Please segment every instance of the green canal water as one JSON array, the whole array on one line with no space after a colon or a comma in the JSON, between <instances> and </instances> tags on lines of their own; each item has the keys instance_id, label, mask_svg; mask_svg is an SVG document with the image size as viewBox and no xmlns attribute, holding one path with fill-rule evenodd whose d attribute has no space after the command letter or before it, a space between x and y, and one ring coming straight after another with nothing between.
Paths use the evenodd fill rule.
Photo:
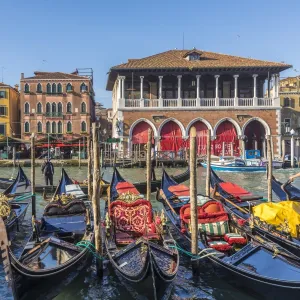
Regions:
<instances>
[{"instance_id":1,"label":"green canal water","mask_svg":"<svg viewBox=\"0 0 300 300\"><path fill-rule=\"evenodd\" d=\"M178 274L175 280L167 289L161 299L234 299L239 300L258 299L257 296L242 288L237 287L235 283L223 278L222 280L217 271L210 264L202 266L201 275L198 277L193 277L189 261L186 257L181 256L181 262ZM95 269L92 264L80 273L55 299L60 300L95 299L136 299L140 300L149 299L153 299L152 283L148 290L137 291L130 285L117 276L109 265L105 269L104 277L100 279L95 276ZM267 192L266 173L219 173L222 178L240 185L254 193L266 196ZM17 238L14 242L14 253L19 254L26 241L31 230L30 212L32 208L29 208L25 221ZM141 181L145 181L146 175L146 169L120 169L120 173L127 179L132 182ZM70 177L82 180L86 179L87 168L83 166L80 170L76 167L65 167ZM12 299L11 295L4 278L3 270L0 271L0 299ZM197 191L200 193L205 191L205 178L206 170L200 166L197 171L197 178L198 184ZM278 170L274 171L274 175L281 181L286 181L290 175L295 173L298 169L290 170ZM17 169L1 167L0 172L0 177L16 177ZM41 216L44 208L47 203L38 193L37 198L37 215ZM41 173L40 167L36 167L36 184L43 184L43 177ZM110 180L112 173L112 168L103 170L105 179ZM60 168L56 166L55 171L54 182L57 183L60 177ZM155 209L160 210L162 205L154 200L156 195L152 194L152 201ZM178 174L184 171L181 169L171 168L167 170L171 174ZM30 168L24 168L25 173L30 177ZM156 170L156 177L160 179L161 170ZM296 180L294 184L300 188L300 180Z\"/></svg>"}]
</instances>

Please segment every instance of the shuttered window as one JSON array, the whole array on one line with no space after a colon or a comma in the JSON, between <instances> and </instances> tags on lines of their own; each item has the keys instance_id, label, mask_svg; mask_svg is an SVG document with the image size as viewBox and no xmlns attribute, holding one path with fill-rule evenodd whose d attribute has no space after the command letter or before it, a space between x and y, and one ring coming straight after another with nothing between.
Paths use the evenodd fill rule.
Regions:
<instances>
[{"instance_id":1,"label":"shuttered window","mask_svg":"<svg viewBox=\"0 0 300 300\"><path fill-rule=\"evenodd\" d=\"M3 116L7 116L7 106L0 106L0 115Z\"/></svg>"}]
</instances>

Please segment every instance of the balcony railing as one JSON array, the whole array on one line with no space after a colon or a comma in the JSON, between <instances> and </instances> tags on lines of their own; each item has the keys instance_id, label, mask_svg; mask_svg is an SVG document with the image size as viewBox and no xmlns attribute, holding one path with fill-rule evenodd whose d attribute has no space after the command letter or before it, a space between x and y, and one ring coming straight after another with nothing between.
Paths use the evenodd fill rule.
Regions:
<instances>
[{"instance_id":1,"label":"balcony railing","mask_svg":"<svg viewBox=\"0 0 300 300\"><path fill-rule=\"evenodd\" d=\"M46 112L45 115L46 117L53 118L61 118L63 117L63 113L61 112Z\"/></svg>"},{"instance_id":2,"label":"balcony railing","mask_svg":"<svg viewBox=\"0 0 300 300\"><path fill-rule=\"evenodd\" d=\"M196 108L200 109L223 108L237 107L258 109L264 107L273 107L280 108L280 98L278 97L276 98L205 98L197 99L193 98L189 99L120 99L120 109L126 109L135 108L143 110L143 109L150 110L154 108L157 109L171 108L172 109L189 109Z\"/></svg>"}]
</instances>

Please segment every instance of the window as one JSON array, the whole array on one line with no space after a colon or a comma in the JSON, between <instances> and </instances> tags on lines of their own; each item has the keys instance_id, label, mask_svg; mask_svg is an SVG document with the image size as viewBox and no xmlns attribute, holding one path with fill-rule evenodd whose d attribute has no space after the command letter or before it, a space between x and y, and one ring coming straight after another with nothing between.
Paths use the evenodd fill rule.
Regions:
<instances>
[{"instance_id":1,"label":"window","mask_svg":"<svg viewBox=\"0 0 300 300\"><path fill-rule=\"evenodd\" d=\"M40 113L38 114L42 113L42 104L39 102L37 105L37 113Z\"/></svg>"},{"instance_id":2,"label":"window","mask_svg":"<svg viewBox=\"0 0 300 300\"><path fill-rule=\"evenodd\" d=\"M285 133L289 133L291 130L291 119L289 118L285 118L284 121Z\"/></svg>"},{"instance_id":3,"label":"window","mask_svg":"<svg viewBox=\"0 0 300 300\"><path fill-rule=\"evenodd\" d=\"M56 85L54 82L52 85L52 93L55 94L56 94Z\"/></svg>"},{"instance_id":4,"label":"window","mask_svg":"<svg viewBox=\"0 0 300 300\"><path fill-rule=\"evenodd\" d=\"M30 126L29 122L25 122L24 127L24 131L25 133L29 133L30 130Z\"/></svg>"},{"instance_id":5,"label":"window","mask_svg":"<svg viewBox=\"0 0 300 300\"><path fill-rule=\"evenodd\" d=\"M62 123L60 120L58 123L58 133L62 133Z\"/></svg>"},{"instance_id":6,"label":"window","mask_svg":"<svg viewBox=\"0 0 300 300\"><path fill-rule=\"evenodd\" d=\"M56 123L54 122L52 122L52 133L56 133Z\"/></svg>"},{"instance_id":7,"label":"window","mask_svg":"<svg viewBox=\"0 0 300 300\"><path fill-rule=\"evenodd\" d=\"M66 91L69 92L67 91L72 91L73 89L72 85L69 83L68 83L66 87Z\"/></svg>"},{"instance_id":8,"label":"window","mask_svg":"<svg viewBox=\"0 0 300 300\"><path fill-rule=\"evenodd\" d=\"M24 89L25 93L29 93L30 90L29 85L29 84L26 83Z\"/></svg>"},{"instance_id":9,"label":"window","mask_svg":"<svg viewBox=\"0 0 300 300\"><path fill-rule=\"evenodd\" d=\"M47 85L47 94L51 94L51 85L49 82Z\"/></svg>"},{"instance_id":10,"label":"window","mask_svg":"<svg viewBox=\"0 0 300 300\"><path fill-rule=\"evenodd\" d=\"M0 135L6 135L6 124L0 124Z\"/></svg>"},{"instance_id":11,"label":"window","mask_svg":"<svg viewBox=\"0 0 300 300\"><path fill-rule=\"evenodd\" d=\"M72 123L69 121L67 124L67 132L72 132Z\"/></svg>"},{"instance_id":12,"label":"window","mask_svg":"<svg viewBox=\"0 0 300 300\"><path fill-rule=\"evenodd\" d=\"M29 114L30 112L30 107L28 102L26 102L24 106L24 112L25 114Z\"/></svg>"},{"instance_id":13,"label":"window","mask_svg":"<svg viewBox=\"0 0 300 300\"><path fill-rule=\"evenodd\" d=\"M57 93L60 93L58 94L62 93L62 86L60 82L57 86Z\"/></svg>"},{"instance_id":14,"label":"window","mask_svg":"<svg viewBox=\"0 0 300 300\"><path fill-rule=\"evenodd\" d=\"M0 116L7 116L7 106L0 106Z\"/></svg>"},{"instance_id":15,"label":"window","mask_svg":"<svg viewBox=\"0 0 300 300\"><path fill-rule=\"evenodd\" d=\"M39 82L37 85L37 93L42 93L42 86Z\"/></svg>"},{"instance_id":16,"label":"window","mask_svg":"<svg viewBox=\"0 0 300 300\"><path fill-rule=\"evenodd\" d=\"M49 102L46 104L46 113L50 113L51 111L51 106Z\"/></svg>"},{"instance_id":17,"label":"window","mask_svg":"<svg viewBox=\"0 0 300 300\"><path fill-rule=\"evenodd\" d=\"M80 91L83 92L87 91L87 87L85 83L82 83L80 87Z\"/></svg>"},{"instance_id":18,"label":"window","mask_svg":"<svg viewBox=\"0 0 300 300\"><path fill-rule=\"evenodd\" d=\"M37 125L37 131L38 133L42 133L42 123L39 121Z\"/></svg>"},{"instance_id":19,"label":"window","mask_svg":"<svg viewBox=\"0 0 300 300\"><path fill-rule=\"evenodd\" d=\"M285 107L289 107L290 105L290 98L284 98L284 102L283 106Z\"/></svg>"},{"instance_id":20,"label":"window","mask_svg":"<svg viewBox=\"0 0 300 300\"><path fill-rule=\"evenodd\" d=\"M58 113L62 113L62 104L60 101L57 105L57 109Z\"/></svg>"},{"instance_id":21,"label":"window","mask_svg":"<svg viewBox=\"0 0 300 300\"><path fill-rule=\"evenodd\" d=\"M81 113L86 113L86 104L87 103L83 102L81 104Z\"/></svg>"},{"instance_id":22,"label":"window","mask_svg":"<svg viewBox=\"0 0 300 300\"><path fill-rule=\"evenodd\" d=\"M52 113L55 113L56 111L56 103L52 103Z\"/></svg>"},{"instance_id":23,"label":"window","mask_svg":"<svg viewBox=\"0 0 300 300\"><path fill-rule=\"evenodd\" d=\"M49 120L46 124L46 133L51 133L51 126Z\"/></svg>"},{"instance_id":24,"label":"window","mask_svg":"<svg viewBox=\"0 0 300 300\"><path fill-rule=\"evenodd\" d=\"M87 126L86 127L86 123L87 122L83 121L81 123L81 132L86 132Z\"/></svg>"},{"instance_id":25,"label":"window","mask_svg":"<svg viewBox=\"0 0 300 300\"><path fill-rule=\"evenodd\" d=\"M67 104L67 113L72 113L72 105L69 101Z\"/></svg>"},{"instance_id":26,"label":"window","mask_svg":"<svg viewBox=\"0 0 300 300\"><path fill-rule=\"evenodd\" d=\"M6 98L6 91L0 91L0 98Z\"/></svg>"}]
</instances>

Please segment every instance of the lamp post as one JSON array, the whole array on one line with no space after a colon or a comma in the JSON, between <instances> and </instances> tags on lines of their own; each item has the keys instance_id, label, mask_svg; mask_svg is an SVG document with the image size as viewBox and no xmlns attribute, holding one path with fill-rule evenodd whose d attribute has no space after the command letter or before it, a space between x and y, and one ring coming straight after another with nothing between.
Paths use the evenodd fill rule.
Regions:
<instances>
[{"instance_id":1,"label":"lamp post","mask_svg":"<svg viewBox=\"0 0 300 300\"><path fill-rule=\"evenodd\" d=\"M291 136L291 167L294 168L294 138L295 130L293 129L292 128L290 132Z\"/></svg>"}]
</instances>

